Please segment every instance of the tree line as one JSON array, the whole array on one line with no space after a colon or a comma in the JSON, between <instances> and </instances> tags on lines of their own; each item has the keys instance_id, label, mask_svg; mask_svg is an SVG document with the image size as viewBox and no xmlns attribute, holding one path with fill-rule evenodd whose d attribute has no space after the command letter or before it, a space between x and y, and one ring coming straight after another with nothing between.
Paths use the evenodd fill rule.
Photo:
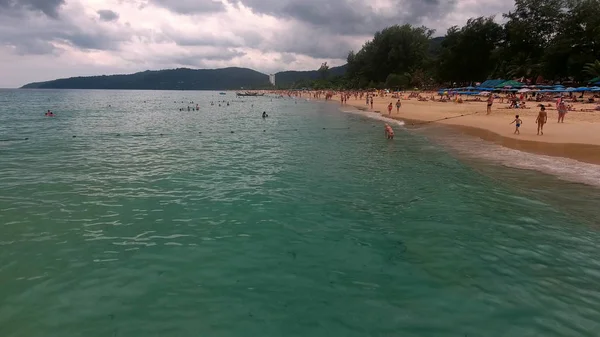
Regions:
<instances>
[{"instance_id":1,"label":"tree line","mask_svg":"<svg viewBox=\"0 0 600 337\"><path fill-rule=\"evenodd\" d=\"M594 77L600 77L600 0L516 0L513 10L503 15L503 20L497 20L493 17L470 18L463 27L451 26L443 37L433 37L435 31L424 26L394 25L376 33L371 41L366 42L358 52L349 51L346 72L343 76L327 77L327 64L323 65L319 71L322 77L309 83L305 81L295 84L314 87L365 88L379 87L396 88L425 87L437 85L468 84L492 78L523 79L532 83L567 82L585 83Z\"/></svg>"}]
</instances>

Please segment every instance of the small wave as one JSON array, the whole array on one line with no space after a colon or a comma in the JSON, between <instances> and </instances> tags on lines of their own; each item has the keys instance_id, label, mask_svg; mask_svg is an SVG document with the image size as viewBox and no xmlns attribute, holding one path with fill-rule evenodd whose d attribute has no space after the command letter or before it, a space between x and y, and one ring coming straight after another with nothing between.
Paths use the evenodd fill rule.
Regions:
<instances>
[{"instance_id":1,"label":"small wave","mask_svg":"<svg viewBox=\"0 0 600 337\"><path fill-rule=\"evenodd\" d=\"M373 119L388 122L388 123L400 126L404 126L405 124L403 121L383 116L381 114L349 107L341 107L340 111L359 115L367 117Z\"/></svg>"},{"instance_id":2,"label":"small wave","mask_svg":"<svg viewBox=\"0 0 600 337\"><path fill-rule=\"evenodd\" d=\"M552 175L564 180L600 187L600 166L593 164L581 162L570 158L549 156L545 155L531 153L505 147L477 138L464 135L460 135L440 134L433 137L433 140L439 141L444 145L460 153L470 156L498 163L508 167L537 171Z\"/></svg>"}]
</instances>

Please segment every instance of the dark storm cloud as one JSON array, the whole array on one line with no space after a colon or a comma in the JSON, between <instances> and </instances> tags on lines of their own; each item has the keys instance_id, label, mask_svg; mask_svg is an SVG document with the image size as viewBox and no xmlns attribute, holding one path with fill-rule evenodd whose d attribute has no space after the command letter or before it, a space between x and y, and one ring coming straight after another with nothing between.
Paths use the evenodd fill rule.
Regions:
<instances>
[{"instance_id":1,"label":"dark storm cloud","mask_svg":"<svg viewBox=\"0 0 600 337\"><path fill-rule=\"evenodd\" d=\"M434 20L442 18L456 5L457 0L442 1L438 0L392 0L393 6L385 11L378 11L370 5L368 1L343 0L331 0L327 1L313 0L238 0L244 5L256 12L281 17L293 19L318 27L331 33L346 35L369 35L390 25L407 23L414 24L419 24L424 17Z\"/></svg>"},{"instance_id":2,"label":"dark storm cloud","mask_svg":"<svg viewBox=\"0 0 600 337\"><path fill-rule=\"evenodd\" d=\"M18 44L14 44L15 52L19 55L41 55L52 54L58 50L52 44L47 41L39 39L27 39Z\"/></svg>"},{"instance_id":3,"label":"dark storm cloud","mask_svg":"<svg viewBox=\"0 0 600 337\"><path fill-rule=\"evenodd\" d=\"M187 32L178 30L176 27L168 26L164 26L162 29L162 33L166 38L180 46L187 47L201 46L216 47L244 47L255 46L264 41L263 37L258 33L250 31L244 31L234 35L230 34L224 35L219 35L219 32L210 33L204 32Z\"/></svg>"},{"instance_id":4,"label":"dark storm cloud","mask_svg":"<svg viewBox=\"0 0 600 337\"><path fill-rule=\"evenodd\" d=\"M119 14L111 10L98 10L97 13L99 16L101 21L108 22L114 21L118 20L119 16Z\"/></svg>"},{"instance_id":5,"label":"dark storm cloud","mask_svg":"<svg viewBox=\"0 0 600 337\"><path fill-rule=\"evenodd\" d=\"M296 61L297 59L295 55L290 53L282 53L278 60L280 62L287 65L288 64L290 64Z\"/></svg>"},{"instance_id":6,"label":"dark storm cloud","mask_svg":"<svg viewBox=\"0 0 600 337\"><path fill-rule=\"evenodd\" d=\"M89 32L78 30L76 31L67 31L56 34L56 38L65 42L73 46L81 49L96 50L117 50L122 39L116 36L107 34L101 31Z\"/></svg>"},{"instance_id":7,"label":"dark storm cloud","mask_svg":"<svg viewBox=\"0 0 600 337\"><path fill-rule=\"evenodd\" d=\"M64 4L64 0L0 0L0 12L5 11L23 11L21 10L37 11L41 12L48 16L53 18L57 18L60 7Z\"/></svg>"},{"instance_id":8,"label":"dark storm cloud","mask_svg":"<svg viewBox=\"0 0 600 337\"><path fill-rule=\"evenodd\" d=\"M212 0L149 0L149 2L156 5L170 10L177 13L182 14L188 14L211 13L224 11L225 9L224 5L220 1Z\"/></svg>"},{"instance_id":9,"label":"dark storm cloud","mask_svg":"<svg viewBox=\"0 0 600 337\"><path fill-rule=\"evenodd\" d=\"M235 50L227 49L225 50L218 50L193 53L183 56L177 56L170 58L165 59L164 61L173 62L180 65L198 67L205 63L205 61L229 61L237 57L241 57L246 55L246 53Z\"/></svg>"},{"instance_id":10,"label":"dark storm cloud","mask_svg":"<svg viewBox=\"0 0 600 337\"><path fill-rule=\"evenodd\" d=\"M268 51L306 55L314 58L335 59L341 59L346 58L347 54L354 46L342 38L320 34L316 31L309 30L305 29L302 34L296 34L290 38L288 32L281 32L268 44L266 44L260 49Z\"/></svg>"},{"instance_id":11,"label":"dark storm cloud","mask_svg":"<svg viewBox=\"0 0 600 337\"><path fill-rule=\"evenodd\" d=\"M132 34L129 28L123 26L114 26L113 29L107 30L91 21L88 25L78 25L67 17L57 20L45 18L33 18L14 16L0 10L0 45L12 46L17 54L47 54L54 53L59 45L66 44L82 50L118 50L120 43L131 38ZM118 27L122 29L114 29Z\"/></svg>"},{"instance_id":12,"label":"dark storm cloud","mask_svg":"<svg viewBox=\"0 0 600 337\"><path fill-rule=\"evenodd\" d=\"M210 33L194 33L192 34L180 31L172 27L163 27L162 33L171 41L180 46L187 47L201 46L222 47L239 47L244 45L240 41L236 41Z\"/></svg>"}]
</instances>

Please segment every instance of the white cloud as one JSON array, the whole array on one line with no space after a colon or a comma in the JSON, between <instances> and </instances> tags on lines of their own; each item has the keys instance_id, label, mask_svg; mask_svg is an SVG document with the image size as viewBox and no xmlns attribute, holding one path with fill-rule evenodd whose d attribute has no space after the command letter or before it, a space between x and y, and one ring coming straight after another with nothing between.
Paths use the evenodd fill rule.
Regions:
<instances>
[{"instance_id":1,"label":"white cloud","mask_svg":"<svg viewBox=\"0 0 600 337\"><path fill-rule=\"evenodd\" d=\"M426 25L437 30L440 36L450 26L464 24L469 17L498 14L512 8L512 2L494 2L490 0L452 0L444 2L436 0L375 0L367 4L354 0L198 0L26 0L21 7L0 0L0 87L16 87L32 81L42 81L62 77L116 73L128 73L150 69L185 67L211 68L231 66L247 67L267 73L285 70L303 70L316 69L325 60L331 65L342 65L349 49L358 50L375 31L390 25L406 22Z\"/></svg>"}]
</instances>

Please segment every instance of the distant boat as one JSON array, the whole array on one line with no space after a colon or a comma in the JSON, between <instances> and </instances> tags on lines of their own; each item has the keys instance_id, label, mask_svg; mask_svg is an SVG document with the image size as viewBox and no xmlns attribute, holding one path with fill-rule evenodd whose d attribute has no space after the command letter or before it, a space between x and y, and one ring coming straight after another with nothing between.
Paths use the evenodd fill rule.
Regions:
<instances>
[{"instance_id":1,"label":"distant boat","mask_svg":"<svg viewBox=\"0 0 600 337\"><path fill-rule=\"evenodd\" d=\"M218 94L222 95L226 95L226 92L221 92Z\"/></svg>"},{"instance_id":2,"label":"distant boat","mask_svg":"<svg viewBox=\"0 0 600 337\"><path fill-rule=\"evenodd\" d=\"M243 97L247 96L252 97L260 96L264 96L264 93L255 93L249 92L241 93L237 92L236 95L239 96Z\"/></svg>"}]
</instances>

